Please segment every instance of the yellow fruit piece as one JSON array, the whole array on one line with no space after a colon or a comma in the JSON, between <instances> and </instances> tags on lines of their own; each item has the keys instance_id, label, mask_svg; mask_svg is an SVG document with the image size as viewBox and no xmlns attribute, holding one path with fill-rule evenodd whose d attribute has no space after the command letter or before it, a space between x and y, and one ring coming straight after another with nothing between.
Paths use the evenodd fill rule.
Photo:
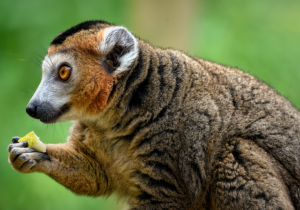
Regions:
<instances>
[{"instance_id":1,"label":"yellow fruit piece","mask_svg":"<svg viewBox=\"0 0 300 210\"><path fill-rule=\"evenodd\" d=\"M28 143L28 147L30 147L35 149L40 152L46 152L46 147L43 143L42 140L41 142L38 136L36 136L36 134L32 131L26 135L18 140L18 142L20 142L27 141Z\"/></svg>"}]
</instances>

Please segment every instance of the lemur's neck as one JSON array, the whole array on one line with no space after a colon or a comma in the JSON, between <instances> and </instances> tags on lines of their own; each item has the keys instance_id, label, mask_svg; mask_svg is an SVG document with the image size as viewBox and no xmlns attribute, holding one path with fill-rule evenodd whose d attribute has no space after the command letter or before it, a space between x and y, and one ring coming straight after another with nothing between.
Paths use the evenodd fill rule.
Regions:
<instances>
[{"instance_id":1,"label":"lemur's neck","mask_svg":"<svg viewBox=\"0 0 300 210\"><path fill-rule=\"evenodd\" d=\"M139 57L135 67L130 71L128 76L122 82L122 91L118 94L120 99L113 109L117 110L118 116L114 125L113 129L117 131L125 130L132 133L136 128L141 127L148 123L150 123L168 114L174 114L180 110L182 101L185 94L188 78L190 71L187 62L186 63L187 56L179 52L171 50L163 50L158 48L154 48L141 40L139 43Z\"/></svg>"}]
</instances>

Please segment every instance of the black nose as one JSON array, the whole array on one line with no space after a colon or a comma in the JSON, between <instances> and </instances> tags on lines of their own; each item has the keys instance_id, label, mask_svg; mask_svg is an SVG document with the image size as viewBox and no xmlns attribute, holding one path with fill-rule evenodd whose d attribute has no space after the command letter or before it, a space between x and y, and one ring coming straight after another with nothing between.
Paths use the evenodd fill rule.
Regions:
<instances>
[{"instance_id":1,"label":"black nose","mask_svg":"<svg viewBox=\"0 0 300 210\"><path fill-rule=\"evenodd\" d=\"M29 103L27 107L26 106L26 111L28 114L30 116L34 118L38 118L37 116L37 112L38 106L37 104L33 102L34 103Z\"/></svg>"}]
</instances>

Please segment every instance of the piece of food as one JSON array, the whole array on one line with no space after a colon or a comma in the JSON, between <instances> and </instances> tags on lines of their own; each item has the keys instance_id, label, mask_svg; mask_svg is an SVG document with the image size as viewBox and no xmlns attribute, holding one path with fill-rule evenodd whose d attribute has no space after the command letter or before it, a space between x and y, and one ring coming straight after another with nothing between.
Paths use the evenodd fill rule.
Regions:
<instances>
[{"instance_id":1,"label":"piece of food","mask_svg":"<svg viewBox=\"0 0 300 210\"><path fill-rule=\"evenodd\" d=\"M27 141L28 143L28 147L34 148L35 149L40 152L46 152L46 147L43 143L42 140L41 142L38 136L36 136L36 134L32 131L25 136L19 139L18 142Z\"/></svg>"}]
</instances>

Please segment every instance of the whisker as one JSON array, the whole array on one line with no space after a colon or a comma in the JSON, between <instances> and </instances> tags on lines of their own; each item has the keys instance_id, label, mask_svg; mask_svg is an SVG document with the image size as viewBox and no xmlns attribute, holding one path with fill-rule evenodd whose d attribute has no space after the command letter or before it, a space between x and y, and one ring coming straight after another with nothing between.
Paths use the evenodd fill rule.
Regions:
<instances>
[{"instance_id":1,"label":"whisker","mask_svg":"<svg viewBox=\"0 0 300 210\"><path fill-rule=\"evenodd\" d=\"M47 48L40 43L39 45L42 50L43 50L46 55L48 52Z\"/></svg>"},{"instance_id":2,"label":"whisker","mask_svg":"<svg viewBox=\"0 0 300 210\"><path fill-rule=\"evenodd\" d=\"M44 59L44 57L39 54L35 52L30 51L30 50L19 48L17 48L17 49L22 51L26 53L27 54L29 54L32 58L30 60L26 60L31 62L32 62L39 66L41 69L42 63L42 62ZM27 59L23 59L25 60Z\"/></svg>"},{"instance_id":3,"label":"whisker","mask_svg":"<svg viewBox=\"0 0 300 210\"><path fill-rule=\"evenodd\" d=\"M52 65L53 68L54 66L54 64L50 56L48 56L49 59Z\"/></svg>"},{"instance_id":4,"label":"whisker","mask_svg":"<svg viewBox=\"0 0 300 210\"><path fill-rule=\"evenodd\" d=\"M27 60L23 59L23 61L25 61L30 62L38 66L39 67L41 67L41 64L36 61L32 60Z\"/></svg>"},{"instance_id":5,"label":"whisker","mask_svg":"<svg viewBox=\"0 0 300 210\"><path fill-rule=\"evenodd\" d=\"M40 65L41 66L42 66L42 62L39 57L38 55L33 52L29 53L34 57L35 61L39 63Z\"/></svg>"},{"instance_id":6,"label":"whisker","mask_svg":"<svg viewBox=\"0 0 300 210\"><path fill-rule=\"evenodd\" d=\"M42 64L42 60L41 62L40 59L43 60L44 58L40 55L34 52L31 52L31 55L33 55L35 59L39 61L40 63L41 64Z\"/></svg>"},{"instance_id":7,"label":"whisker","mask_svg":"<svg viewBox=\"0 0 300 210\"><path fill-rule=\"evenodd\" d=\"M41 44L40 43L40 47L41 47L44 52L45 50L45 54L48 54L48 49L44 46ZM52 66L53 67L54 67L54 63L53 63L51 58L48 56L51 63L48 62L48 59L47 61L48 65ZM44 58L43 59L44 61Z\"/></svg>"},{"instance_id":8,"label":"whisker","mask_svg":"<svg viewBox=\"0 0 300 210\"><path fill-rule=\"evenodd\" d=\"M63 135L65 135L64 132L63 128L62 127L60 123L59 125L62 131Z\"/></svg>"}]
</instances>

